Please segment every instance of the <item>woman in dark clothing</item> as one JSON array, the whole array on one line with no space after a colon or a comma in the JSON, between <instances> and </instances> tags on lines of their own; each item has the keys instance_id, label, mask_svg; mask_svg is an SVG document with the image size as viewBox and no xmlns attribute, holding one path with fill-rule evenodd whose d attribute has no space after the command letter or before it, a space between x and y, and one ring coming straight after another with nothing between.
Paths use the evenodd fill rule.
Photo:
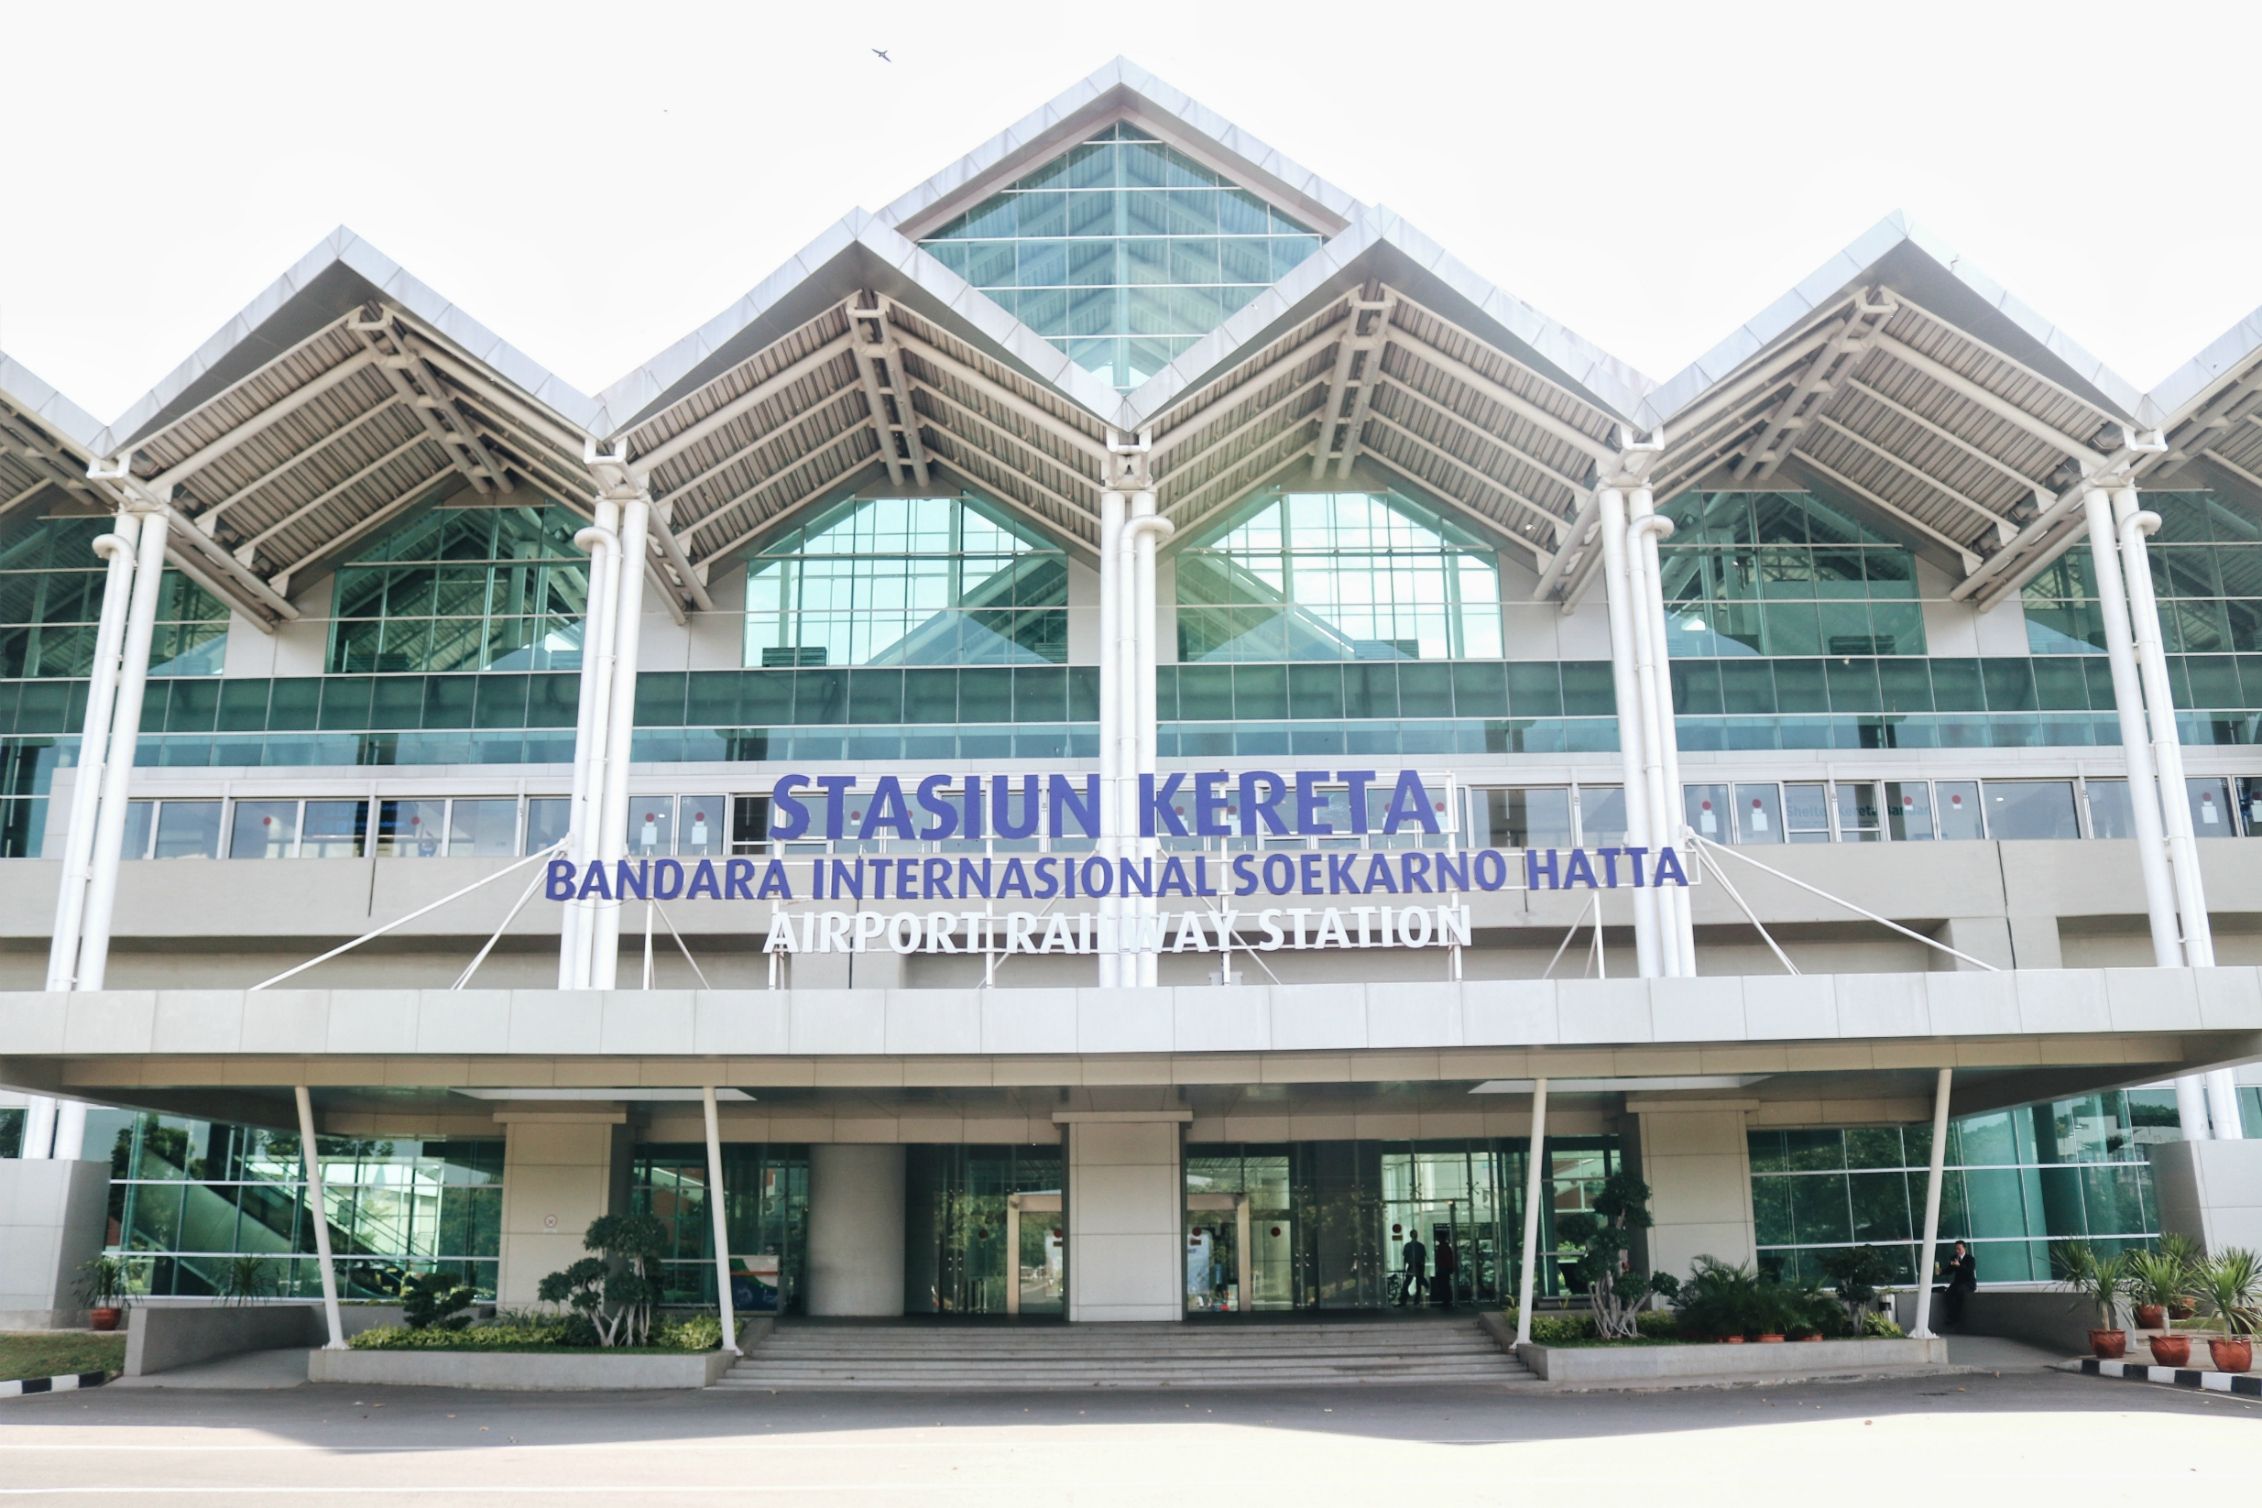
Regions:
<instances>
[{"instance_id":1,"label":"woman in dark clothing","mask_svg":"<svg viewBox=\"0 0 2262 1508\"><path fill-rule=\"evenodd\" d=\"M1440 1237L1433 1260L1435 1279L1433 1290L1444 1308L1454 1308L1456 1276L1458 1263L1457 1251L1449 1238Z\"/></svg>"}]
</instances>

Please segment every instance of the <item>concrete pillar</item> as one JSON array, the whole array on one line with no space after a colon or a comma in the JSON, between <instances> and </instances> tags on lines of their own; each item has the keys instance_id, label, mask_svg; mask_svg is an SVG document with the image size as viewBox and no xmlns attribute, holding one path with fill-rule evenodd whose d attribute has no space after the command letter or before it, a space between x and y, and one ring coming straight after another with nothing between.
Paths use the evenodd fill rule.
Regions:
<instances>
[{"instance_id":1,"label":"concrete pillar","mask_svg":"<svg viewBox=\"0 0 2262 1508\"><path fill-rule=\"evenodd\" d=\"M111 1166L108 1160L0 1159L0 1331L45 1329L83 1324L83 1313L76 1293L80 1265L103 1250Z\"/></svg>"},{"instance_id":2,"label":"concrete pillar","mask_svg":"<svg viewBox=\"0 0 2262 1508\"><path fill-rule=\"evenodd\" d=\"M905 1308L906 1148L900 1144L858 1145L818 1144L810 1147L810 1198L808 1219L806 1311L810 1316L901 1317Z\"/></svg>"},{"instance_id":3,"label":"concrete pillar","mask_svg":"<svg viewBox=\"0 0 2262 1508\"><path fill-rule=\"evenodd\" d=\"M1629 563L1626 502L1622 489L1601 486L1596 492L1604 562L1604 595L1610 629L1611 671L1617 719L1627 844L1653 848L1657 829L1650 812L1649 787L1643 770L1647 740L1645 706L1637 673L1636 605ZM1639 976L1647 978L1660 974L1657 890L1642 887L1630 892Z\"/></svg>"},{"instance_id":4,"label":"concrete pillar","mask_svg":"<svg viewBox=\"0 0 2262 1508\"><path fill-rule=\"evenodd\" d=\"M624 1205L629 1135L624 1109L594 1105L585 1111L502 1111L496 1117L505 1127L506 1143L498 1302L504 1306L533 1305L541 1279L584 1256L582 1239L589 1222Z\"/></svg>"},{"instance_id":5,"label":"concrete pillar","mask_svg":"<svg viewBox=\"0 0 2262 1508\"><path fill-rule=\"evenodd\" d=\"M1067 1140L1068 1307L1071 1321L1174 1321L1184 1318L1184 1197L1181 1144L1186 1112L1062 1113Z\"/></svg>"},{"instance_id":6,"label":"concrete pillar","mask_svg":"<svg viewBox=\"0 0 2262 1508\"><path fill-rule=\"evenodd\" d=\"M1697 1256L1710 1255L1728 1263L1748 1263L1757 1257L1744 1104L1716 1101L1680 1101L1631 1097L1626 1108L1637 1116L1642 1178L1650 1185L1654 1227L1647 1233L1650 1266L1685 1278Z\"/></svg>"}]
</instances>

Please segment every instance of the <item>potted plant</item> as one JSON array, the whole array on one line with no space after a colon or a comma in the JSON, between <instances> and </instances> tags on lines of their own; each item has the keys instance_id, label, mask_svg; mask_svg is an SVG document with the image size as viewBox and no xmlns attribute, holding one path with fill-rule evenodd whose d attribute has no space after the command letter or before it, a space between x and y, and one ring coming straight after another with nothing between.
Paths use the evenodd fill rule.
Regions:
<instances>
[{"instance_id":1,"label":"potted plant","mask_svg":"<svg viewBox=\"0 0 2262 1508\"><path fill-rule=\"evenodd\" d=\"M2186 1280L2183 1290L2167 1303L2167 1317L2171 1322L2189 1321L2197 1315L2199 1304L2198 1290L2201 1271L2206 1262L2204 1250L2196 1240L2181 1233L2167 1233L2158 1238L2157 1249L2182 1265Z\"/></svg>"},{"instance_id":2,"label":"potted plant","mask_svg":"<svg viewBox=\"0 0 2262 1508\"><path fill-rule=\"evenodd\" d=\"M1791 1290L1779 1282L1762 1282L1758 1287L1753 1301L1751 1323L1760 1344L1782 1344L1800 1316Z\"/></svg>"},{"instance_id":3,"label":"potted plant","mask_svg":"<svg viewBox=\"0 0 2262 1508\"><path fill-rule=\"evenodd\" d=\"M2167 1306L2187 1289L2189 1276L2185 1263L2165 1251L2136 1251L2129 1256L2130 1291L2137 1304L2138 1328L2159 1330L2148 1342L2156 1364L2180 1368L2189 1362L2189 1337L2174 1335Z\"/></svg>"},{"instance_id":4,"label":"potted plant","mask_svg":"<svg viewBox=\"0 0 2262 1508\"><path fill-rule=\"evenodd\" d=\"M1693 1337L1707 1337L1726 1344L1742 1344L1753 1325L1760 1296L1758 1282L1748 1267L1724 1263L1709 1255L1696 1258L1690 1277L1674 1297L1680 1330Z\"/></svg>"},{"instance_id":5,"label":"potted plant","mask_svg":"<svg viewBox=\"0 0 2262 1508\"><path fill-rule=\"evenodd\" d=\"M247 1306L273 1295L273 1284L266 1259L250 1254L238 1254L230 1259L222 1271L219 1296L223 1304L234 1306Z\"/></svg>"},{"instance_id":6,"label":"potted plant","mask_svg":"<svg viewBox=\"0 0 2262 1508\"><path fill-rule=\"evenodd\" d=\"M2084 1241L2064 1244L2053 1251L2057 1287L2079 1294L2094 1307L2099 1324L2088 1332L2093 1354L2100 1359L2120 1359L2126 1354L2127 1334L2119 1325L2119 1306L2127 1290L2129 1278L2125 1253L2102 1255Z\"/></svg>"},{"instance_id":7,"label":"potted plant","mask_svg":"<svg viewBox=\"0 0 2262 1508\"><path fill-rule=\"evenodd\" d=\"M1853 1247L1826 1249L1819 1254L1824 1277L1831 1283L1838 1299L1845 1306L1847 1327L1851 1328L1868 1308L1880 1300L1879 1286L1891 1281L1892 1270L1882 1253L1874 1246L1867 1244Z\"/></svg>"},{"instance_id":8,"label":"potted plant","mask_svg":"<svg viewBox=\"0 0 2262 1508\"><path fill-rule=\"evenodd\" d=\"M99 1333L117 1330L124 1309L129 1300L127 1267L120 1257L104 1253L89 1260L80 1267L79 1297L88 1308L90 1327Z\"/></svg>"},{"instance_id":9,"label":"potted plant","mask_svg":"<svg viewBox=\"0 0 2262 1508\"><path fill-rule=\"evenodd\" d=\"M2253 1365L2253 1337L2262 1330L2262 1258L2250 1249L2230 1248L2196 1267L2196 1282L2227 1333L2208 1339L2214 1370L2237 1373L2249 1371Z\"/></svg>"}]
</instances>

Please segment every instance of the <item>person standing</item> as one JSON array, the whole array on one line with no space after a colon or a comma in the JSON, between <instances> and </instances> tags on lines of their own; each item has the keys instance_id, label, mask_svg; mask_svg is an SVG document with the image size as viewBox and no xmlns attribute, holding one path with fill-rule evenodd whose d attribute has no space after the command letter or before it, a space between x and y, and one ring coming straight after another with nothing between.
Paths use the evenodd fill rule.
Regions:
<instances>
[{"instance_id":1,"label":"person standing","mask_svg":"<svg viewBox=\"0 0 2262 1508\"><path fill-rule=\"evenodd\" d=\"M1452 1309L1455 1303L1455 1289L1459 1255L1449 1236L1441 1236L1434 1257L1435 1279L1432 1286L1436 1300L1443 1308Z\"/></svg>"},{"instance_id":2,"label":"person standing","mask_svg":"<svg viewBox=\"0 0 2262 1508\"><path fill-rule=\"evenodd\" d=\"M1966 1241L1958 1240L1953 1245L1950 1256L1941 1268L1945 1281L1943 1285L1944 1321L1949 1328L1960 1328L1966 1295L1976 1290L1976 1258Z\"/></svg>"},{"instance_id":3,"label":"person standing","mask_svg":"<svg viewBox=\"0 0 2262 1508\"><path fill-rule=\"evenodd\" d=\"M1428 1291L1427 1271L1429 1254L1426 1246L1417 1235L1410 1233L1402 1249L1403 1282L1397 1302L1398 1307L1404 1307L1410 1297L1414 1297L1417 1306L1421 1300L1417 1295Z\"/></svg>"}]
</instances>

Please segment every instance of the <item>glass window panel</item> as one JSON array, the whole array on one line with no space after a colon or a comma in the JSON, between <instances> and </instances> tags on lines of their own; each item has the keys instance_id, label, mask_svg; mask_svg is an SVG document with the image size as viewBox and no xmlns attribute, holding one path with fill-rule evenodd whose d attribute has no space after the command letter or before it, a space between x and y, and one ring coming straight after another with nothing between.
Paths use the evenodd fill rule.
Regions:
<instances>
[{"instance_id":1,"label":"glass window panel","mask_svg":"<svg viewBox=\"0 0 2262 1508\"><path fill-rule=\"evenodd\" d=\"M727 808L721 795L687 795L679 798L677 853L687 856L714 856L727 852L726 820Z\"/></svg>"},{"instance_id":2,"label":"glass window panel","mask_svg":"<svg viewBox=\"0 0 2262 1508\"><path fill-rule=\"evenodd\" d=\"M1761 785L1738 785L1735 789L1734 810L1736 821L1736 842L1743 844L1775 844L1784 842L1780 789L1774 784Z\"/></svg>"},{"instance_id":3,"label":"glass window panel","mask_svg":"<svg viewBox=\"0 0 2262 1508\"><path fill-rule=\"evenodd\" d=\"M296 800L281 801L237 801L232 808L228 854L231 859L272 859L293 857L296 848L299 806Z\"/></svg>"},{"instance_id":4,"label":"glass window panel","mask_svg":"<svg viewBox=\"0 0 2262 1508\"><path fill-rule=\"evenodd\" d=\"M1702 837L1721 842L1729 841L1731 829L1728 817L1728 788L1723 785L1686 785L1684 789L1685 821Z\"/></svg>"},{"instance_id":5,"label":"glass window panel","mask_svg":"<svg viewBox=\"0 0 2262 1508\"><path fill-rule=\"evenodd\" d=\"M543 851L564 840L568 835L571 818L571 800L566 798L536 797L528 800L525 851L530 854Z\"/></svg>"},{"instance_id":6,"label":"glass window panel","mask_svg":"<svg viewBox=\"0 0 2262 1508\"><path fill-rule=\"evenodd\" d=\"M1931 789L1926 781L1885 782L1885 812L1888 835L1894 841L1931 841L1934 837Z\"/></svg>"},{"instance_id":7,"label":"glass window panel","mask_svg":"<svg viewBox=\"0 0 2262 1508\"><path fill-rule=\"evenodd\" d=\"M166 800L159 804L154 853L155 858L216 858L219 852L221 824L221 803L217 801L192 801Z\"/></svg>"},{"instance_id":8,"label":"glass window panel","mask_svg":"<svg viewBox=\"0 0 2262 1508\"><path fill-rule=\"evenodd\" d=\"M1831 822L1827 787L1819 783L1792 783L1784 786L1784 819L1786 839L1792 843L1829 842Z\"/></svg>"},{"instance_id":9,"label":"glass window panel","mask_svg":"<svg viewBox=\"0 0 2262 1508\"><path fill-rule=\"evenodd\" d=\"M444 851L446 827L445 801L428 800L386 800L378 803L378 826L376 852L378 857L422 858L439 857Z\"/></svg>"},{"instance_id":10,"label":"glass window panel","mask_svg":"<svg viewBox=\"0 0 2262 1508\"><path fill-rule=\"evenodd\" d=\"M451 857L478 856L506 856L517 852L518 801L514 798L457 799L450 803L447 854Z\"/></svg>"},{"instance_id":11,"label":"glass window panel","mask_svg":"<svg viewBox=\"0 0 2262 1508\"><path fill-rule=\"evenodd\" d=\"M2066 839L2079 837L2071 781L1995 781L1986 782L1988 834L1995 839Z\"/></svg>"},{"instance_id":12,"label":"glass window panel","mask_svg":"<svg viewBox=\"0 0 2262 1508\"><path fill-rule=\"evenodd\" d=\"M360 801L333 801L313 800L304 804L300 856L322 858L356 858L364 855L367 832L368 804Z\"/></svg>"},{"instance_id":13,"label":"glass window panel","mask_svg":"<svg viewBox=\"0 0 2262 1508\"><path fill-rule=\"evenodd\" d=\"M1626 822L1623 790L1615 787L1582 787L1578 789L1580 827L1579 840L1581 846L1591 848L1621 844L1625 838Z\"/></svg>"},{"instance_id":14,"label":"glass window panel","mask_svg":"<svg viewBox=\"0 0 2262 1508\"><path fill-rule=\"evenodd\" d=\"M2202 838L2235 836L2235 815L2231 806L2228 781L2219 777L2196 777L2187 779L2187 799L2195 836Z\"/></svg>"},{"instance_id":15,"label":"glass window panel","mask_svg":"<svg viewBox=\"0 0 2262 1508\"><path fill-rule=\"evenodd\" d=\"M1973 781L1941 781L1935 783L1936 817L1939 835L1944 840L1975 840L1984 836L1982 810L1979 798L1979 784Z\"/></svg>"}]
</instances>

